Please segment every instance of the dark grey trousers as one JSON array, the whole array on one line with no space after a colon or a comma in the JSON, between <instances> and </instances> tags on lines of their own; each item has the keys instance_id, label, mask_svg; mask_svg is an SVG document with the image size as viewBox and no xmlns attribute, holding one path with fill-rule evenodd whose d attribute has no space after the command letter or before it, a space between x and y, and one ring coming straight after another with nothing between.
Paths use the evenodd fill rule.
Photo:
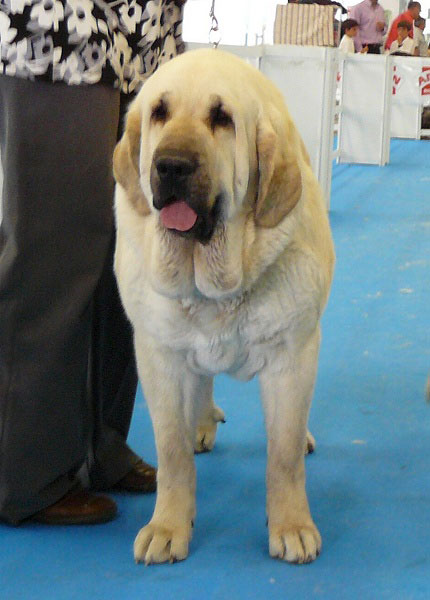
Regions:
<instances>
[{"instance_id":1,"label":"dark grey trousers","mask_svg":"<svg viewBox=\"0 0 430 600\"><path fill-rule=\"evenodd\" d=\"M129 471L137 456L125 445L134 402L137 380L131 332L120 303L112 269L113 240L113 199L112 154L117 138L120 99L118 91L101 85L83 87L27 81L0 75L0 151L3 170L2 215L0 230L0 518L11 523L17 523L57 500L73 487L81 475L93 489L109 488Z\"/></svg>"}]
</instances>

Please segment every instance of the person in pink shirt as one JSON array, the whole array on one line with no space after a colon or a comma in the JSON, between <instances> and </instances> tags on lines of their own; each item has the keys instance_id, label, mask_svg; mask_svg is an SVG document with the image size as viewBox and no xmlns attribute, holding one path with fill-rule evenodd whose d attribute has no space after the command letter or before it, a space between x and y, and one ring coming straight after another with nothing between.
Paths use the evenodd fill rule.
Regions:
<instances>
[{"instance_id":1,"label":"person in pink shirt","mask_svg":"<svg viewBox=\"0 0 430 600\"><path fill-rule=\"evenodd\" d=\"M380 54L383 40L383 36L387 30L387 25L384 10L377 0L364 0L350 9L350 18L354 19L358 24L358 33L354 40L355 48L357 52L361 51L363 47L368 47L368 53L373 54Z\"/></svg>"},{"instance_id":2,"label":"person in pink shirt","mask_svg":"<svg viewBox=\"0 0 430 600\"><path fill-rule=\"evenodd\" d=\"M385 45L385 49L389 50L392 44L398 37L398 24L402 21L408 21L411 25L411 30L409 33L409 37L413 38L413 29L414 21L419 17L421 9L420 3L415 1L411 1L408 5L407 11L399 15L392 23Z\"/></svg>"}]
</instances>

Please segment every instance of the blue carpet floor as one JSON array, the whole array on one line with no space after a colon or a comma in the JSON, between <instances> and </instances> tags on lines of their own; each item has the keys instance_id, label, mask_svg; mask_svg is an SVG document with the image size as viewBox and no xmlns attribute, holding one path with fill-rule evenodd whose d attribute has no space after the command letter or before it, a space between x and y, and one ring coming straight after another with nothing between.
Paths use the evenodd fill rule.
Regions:
<instances>
[{"instance_id":1,"label":"blue carpet floor","mask_svg":"<svg viewBox=\"0 0 430 600\"><path fill-rule=\"evenodd\" d=\"M151 516L154 497L116 495L121 514L115 522L101 526L68 528L25 525L15 529L0 525L0 599L5 600L177 600L226 600L310 598L325 599L430 599L430 409L424 402L425 380L430 367L430 141L392 141L391 164L383 168L345 165L334 167L331 221L337 249L337 269L331 297L324 319L320 368L310 424L318 444L316 453L307 459L307 486L312 513L323 537L323 552L312 565L293 566L268 558L265 522L265 438L256 380L244 385L222 376L216 380L216 401L226 412L228 422L220 428L217 445L213 453L196 457L198 472L198 516L188 561L172 565L146 567L134 565L131 546L137 531ZM143 399L139 395L130 436L132 445L148 460L155 460L151 427Z\"/></svg>"}]
</instances>

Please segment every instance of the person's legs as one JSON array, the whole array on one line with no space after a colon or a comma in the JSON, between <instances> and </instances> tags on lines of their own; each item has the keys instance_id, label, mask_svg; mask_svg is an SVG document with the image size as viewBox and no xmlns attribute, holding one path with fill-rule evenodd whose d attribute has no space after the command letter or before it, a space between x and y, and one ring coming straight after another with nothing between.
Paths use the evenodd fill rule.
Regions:
<instances>
[{"instance_id":1,"label":"person's legs","mask_svg":"<svg viewBox=\"0 0 430 600\"><path fill-rule=\"evenodd\" d=\"M108 256L113 226L111 158L116 140L119 104L119 92L104 86L68 87L61 84L36 83L0 76L0 145L4 178L2 194L3 213L0 231L0 518L15 523L54 503L75 485L77 471L85 460L92 427L93 413L87 393L88 354L94 309L92 299Z\"/></svg>"},{"instance_id":2,"label":"person's legs","mask_svg":"<svg viewBox=\"0 0 430 600\"><path fill-rule=\"evenodd\" d=\"M381 44L363 44L363 46L367 45L368 47L368 54L380 54L381 52Z\"/></svg>"},{"instance_id":3,"label":"person's legs","mask_svg":"<svg viewBox=\"0 0 430 600\"><path fill-rule=\"evenodd\" d=\"M108 489L120 482L120 488L138 491L154 491L155 483L155 470L142 461L126 444L134 405L138 378L135 359L132 328L122 306L116 281L113 270L113 261L115 246L115 234L113 230L111 243L102 274L94 296L94 303L91 354L90 385L94 415L94 423L91 446L87 462L88 485L95 490ZM126 112L133 97L121 95L117 139L121 137L123 131Z\"/></svg>"},{"instance_id":4,"label":"person's legs","mask_svg":"<svg viewBox=\"0 0 430 600\"><path fill-rule=\"evenodd\" d=\"M122 307L113 270L114 238L94 298L93 333L91 355L91 384L94 419L91 454L88 463L90 485L92 489L108 489L125 476L139 459L129 448L126 443L132 415L137 385L137 373L134 353L132 329Z\"/></svg>"}]
</instances>

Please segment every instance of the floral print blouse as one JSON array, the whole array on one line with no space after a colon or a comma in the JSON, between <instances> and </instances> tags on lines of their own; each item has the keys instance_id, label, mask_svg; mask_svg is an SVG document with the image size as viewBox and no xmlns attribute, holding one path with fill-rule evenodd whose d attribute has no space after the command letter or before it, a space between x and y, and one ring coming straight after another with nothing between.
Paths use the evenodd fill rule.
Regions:
<instances>
[{"instance_id":1,"label":"floral print blouse","mask_svg":"<svg viewBox=\"0 0 430 600\"><path fill-rule=\"evenodd\" d=\"M133 92L163 62L170 59L184 49L181 34L184 0L0 0L0 73L32 80L59 81L71 85L105 83L118 87L125 93Z\"/></svg>"}]
</instances>

